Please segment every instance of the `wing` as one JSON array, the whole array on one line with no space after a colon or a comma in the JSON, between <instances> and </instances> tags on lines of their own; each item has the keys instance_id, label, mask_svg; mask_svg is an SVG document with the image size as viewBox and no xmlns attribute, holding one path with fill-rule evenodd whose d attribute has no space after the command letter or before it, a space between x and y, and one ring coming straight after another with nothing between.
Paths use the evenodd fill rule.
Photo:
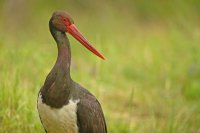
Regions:
<instances>
[{"instance_id":1,"label":"wing","mask_svg":"<svg viewBox=\"0 0 200 133\"><path fill-rule=\"evenodd\" d=\"M79 104L78 102L77 117L78 125L79 129L79 133L107 133L107 129L105 119L102 111L101 106L94 96L90 96L90 95L85 98L80 100Z\"/></svg>"}]
</instances>

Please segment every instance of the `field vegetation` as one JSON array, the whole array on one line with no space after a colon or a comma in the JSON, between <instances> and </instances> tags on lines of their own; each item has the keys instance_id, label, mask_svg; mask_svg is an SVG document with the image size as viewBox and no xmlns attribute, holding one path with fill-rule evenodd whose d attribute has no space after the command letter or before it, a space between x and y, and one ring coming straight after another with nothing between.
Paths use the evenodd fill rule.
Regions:
<instances>
[{"instance_id":1,"label":"field vegetation","mask_svg":"<svg viewBox=\"0 0 200 133\"><path fill-rule=\"evenodd\" d=\"M45 133L39 119L36 106L38 91L43 84L46 76L53 66L57 56L57 50L56 45L49 31L48 22L54 10L66 10L72 15L77 26L90 42L106 56L105 62L93 55L80 45L76 40L69 36L71 44L72 56L71 74L73 79L82 85L94 94L99 100L103 108L108 128L109 133L200 133L200 24L200 1L196 0L170 0L166 1L152 0L120 0L110 1L76 0L44 1L36 0L32 1L20 0L1 0L0 3L0 71L0 133Z\"/></svg>"}]
</instances>

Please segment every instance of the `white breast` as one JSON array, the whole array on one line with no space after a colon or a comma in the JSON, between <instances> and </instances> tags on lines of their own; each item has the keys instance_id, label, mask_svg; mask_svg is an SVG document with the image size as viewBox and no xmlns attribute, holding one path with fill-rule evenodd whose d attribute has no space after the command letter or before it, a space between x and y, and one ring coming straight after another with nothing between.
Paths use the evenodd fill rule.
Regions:
<instances>
[{"instance_id":1,"label":"white breast","mask_svg":"<svg viewBox=\"0 0 200 133\"><path fill-rule=\"evenodd\" d=\"M77 120L76 111L77 113L77 103L80 101L78 100L69 100L69 103L61 108L60 109L52 108L44 103L42 103L42 98L41 94L39 94L38 99L38 111L42 122L44 127L47 131L49 133L78 133Z\"/></svg>"}]
</instances>

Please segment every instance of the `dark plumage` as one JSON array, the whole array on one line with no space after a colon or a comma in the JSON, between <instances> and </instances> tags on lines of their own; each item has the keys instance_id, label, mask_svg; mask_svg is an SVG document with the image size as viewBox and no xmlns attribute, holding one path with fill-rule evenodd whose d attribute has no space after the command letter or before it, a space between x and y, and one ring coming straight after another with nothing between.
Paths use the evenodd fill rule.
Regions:
<instances>
[{"instance_id":1,"label":"dark plumage","mask_svg":"<svg viewBox=\"0 0 200 133\"><path fill-rule=\"evenodd\" d=\"M69 32L72 35L87 48L98 56L102 58L104 57L88 43L84 40L79 39L76 35L77 29L73 31L74 22L68 14L64 12L55 12L49 22L50 31L55 40L57 44L58 50L58 55L56 63L47 77L44 84L39 93L41 95L42 103L43 104L53 110L58 110L69 104L69 99L78 100L77 105L76 112L78 131L80 133L107 133L106 124L100 103L98 101L91 93L71 79L70 72L71 57L70 44L65 32ZM43 119L44 115L40 111L40 106L42 105L38 104L38 109L41 120L44 126ZM44 127L47 133L50 130L49 127Z\"/></svg>"}]
</instances>

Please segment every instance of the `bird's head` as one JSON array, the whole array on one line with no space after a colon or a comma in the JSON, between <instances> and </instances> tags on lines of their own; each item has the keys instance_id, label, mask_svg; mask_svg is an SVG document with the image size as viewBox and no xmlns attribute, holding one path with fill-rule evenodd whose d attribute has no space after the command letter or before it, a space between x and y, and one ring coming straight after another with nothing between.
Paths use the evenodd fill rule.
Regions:
<instances>
[{"instance_id":1,"label":"bird's head","mask_svg":"<svg viewBox=\"0 0 200 133\"><path fill-rule=\"evenodd\" d=\"M58 30L62 32L66 32L70 34L76 39L84 46L89 50L95 54L96 55L103 59L105 59L102 54L95 49L84 37L79 31L76 27L73 20L69 14L65 12L61 11L58 11L54 12L52 16L50 22L51 20L52 25Z\"/></svg>"}]
</instances>

